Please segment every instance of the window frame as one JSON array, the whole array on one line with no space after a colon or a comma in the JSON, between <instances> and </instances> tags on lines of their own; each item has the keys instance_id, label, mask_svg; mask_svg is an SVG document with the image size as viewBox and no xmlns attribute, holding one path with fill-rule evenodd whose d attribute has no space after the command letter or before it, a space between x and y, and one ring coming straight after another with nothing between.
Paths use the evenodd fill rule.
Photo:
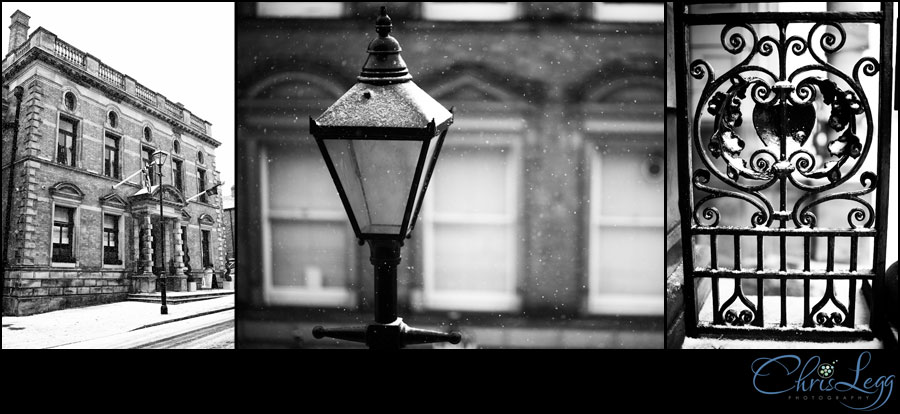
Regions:
<instances>
[{"instance_id":1,"label":"window frame","mask_svg":"<svg viewBox=\"0 0 900 414\"><path fill-rule=\"evenodd\" d=\"M55 263L76 263L74 238L76 230L75 213L77 209L68 206L60 205L53 206L53 212L51 236L51 261ZM60 228L60 238L62 234L62 227L56 219L56 209L63 209L67 214L67 222L63 225L66 230L68 243L64 244L60 243L56 243L57 228ZM57 245L64 245L68 246L68 258L72 260L57 260L62 258L56 255Z\"/></svg>"},{"instance_id":2,"label":"window frame","mask_svg":"<svg viewBox=\"0 0 900 414\"><path fill-rule=\"evenodd\" d=\"M208 204L209 202L209 196L205 193L207 182L206 178L206 174L207 170L205 168L197 167L197 175L198 193L205 191L197 200L197 201Z\"/></svg>"},{"instance_id":3,"label":"window frame","mask_svg":"<svg viewBox=\"0 0 900 414\"><path fill-rule=\"evenodd\" d=\"M212 254L210 250L212 246L212 229L207 226L201 225L200 232L201 240L201 265L203 269L214 268L214 264L212 258Z\"/></svg>"},{"instance_id":4,"label":"window frame","mask_svg":"<svg viewBox=\"0 0 900 414\"><path fill-rule=\"evenodd\" d=\"M101 169L104 176L109 178L118 179L122 179L122 147L123 137L117 133L107 130L105 130L103 136L103 141L102 145L103 149L103 155L102 160L103 164ZM116 142L116 146L115 151L116 155L115 162L113 165L113 174L109 175L106 170L107 164L107 156L110 148L107 144L107 139L112 137Z\"/></svg>"},{"instance_id":5,"label":"window frame","mask_svg":"<svg viewBox=\"0 0 900 414\"><path fill-rule=\"evenodd\" d=\"M149 125L144 125L142 129L142 137L143 141L148 142L148 143L153 142L153 128Z\"/></svg>"},{"instance_id":6,"label":"window frame","mask_svg":"<svg viewBox=\"0 0 900 414\"><path fill-rule=\"evenodd\" d=\"M51 217L49 229L48 258L51 267L58 268L74 268L78 266L79 228L81 208L80 210L80 203L68 200L60 199L54 199L51 203ZM56 228L55 219L55 213L57 206L71 210L71 227L69 236L72 261L56 261L55 256L53 252L54 248L53 237Z\"/></svg>"},{"instance_id":7,"label":"window frame","mask_svg":"<svg viewBox=\"0 0 900 414\"><path fill-rule=\"evenodd\" d=\"M140 164L139 166L142 170L147 163L148 160L152 164L152 154L158 150L151 146L142 143L141 148L140 155ZM151 167L149 172L151 186L157 185L158 180L156 171L156 167ZM148 159L144 159L144 155L150 155ZM150 150L148 154L148 150Z\"/></svg>"},{"instance_id":8,"label":"window frame","mask_svg":"<svg viewBox=\"0 0 900 414\"><path fill-rule=\"evenodd\" d=\"M173 186L182 193L184 193L184 160L179 157L174 157L173 155L172 160L171 170ZM176 162L179 166L179 168L175 168Z\"/></svg>"},{"instance_id":9,"label":"window frame","mask_svg":"<svg viewBox=\"0 0 900 414\"><path fill-rule=\"evenodd\" d=\"M634 124L634 128L624 128L612 134L597 132L588 132L590 137L585 143L590 174L587 184L589 193L587 259L588 266L587 313L599 315L659 316L664 313L663 304L658 294L601 293L600 288L602 283L601 264L598 255L594 253L600 243L601 234L604 227L639 229L658 229L660 235L665 233L665 216L662 210L658 216L636 217L606 216L602 214L602 154L594 146L602 140L608 141L612 145L631 146L627 142L645 140L654 145L658 144L660 152L664 150L664 143L653 141L653 137L664 132L655 130L655 126L640 122L624 122L628 124ZM665 254L661 251L651 254ZM651 152L658 149L652 147Z\"/></svg>"},{"instance_id":10,"label":"window frame","mask_svg":"<svg viewBox=\"0 0 900 414\"><path fill-rule=\"evenodd\" d=\"M63 93L63 107L69 112L75 112L78 107L78 98L76 94L70 90L65 90ZM70 95L72 98L72 105L73 106L69 107L68 102L68 98Z\"/></svg>"},{"instance_id":11,"label":"window frame","mask_svg":"<svg viewBox=\"0 0 900 414\"><path fill-rule=\"evenodd\" d=\"M255 11L257 18L282 19L327 19L340 19L347 16L349 6L344 2L339 2L339 10L336 15L330 9L327 14L323 12L317 13L302 13L298 11L282 11L276 14L274 10L265 10L266 6L271 6L277 3L291 5L296 5L299 3L285 2L257 2ZM313 2L316 3L334 3L332 2Z\"/></svg>"},{"instance_id":12,"label":"window frame","mask_svg":"<svg viewBox=\"0 0 900 414\"><path fill-rule=\"evenodd\" d=\"M124 228L124 211L104 207L101 211L101 258L102 268L107 269L116 269L120 270L125 269L124 261L125 255L123 250L125 229ZM107 231L105 225L106 216L115 217L117 229L116 236L117 263L107 263L106 250Z\"/></svg>"},{"instance_id":13,"label":"window frame","mask_svg":"<svg viewBox=\"0 0 900 414\"><path fill-rule=\"evenodd\" d=\"M57 134L53 160L55 164L62 165L74 168L78 168L78 157L81 152L78 147L81 141L81 128L82 120L69 114L59 113L58 115L56 128ZM61 126L64 121L73 123L71 158L72 159L65 162L59 162L60 150L60 137L64 135Z\"/></svg>"},{"instance_id":14,"label":"window frame","mask_svg":"<svg viewBox=\"0 0 900 414\"><path fill-rule=\"evenodd\" d=\"M107 111L106 124L107 126L113 129L119 129L121 121L119 114L114 109L110 109Z\"/></svg>"},{"instance_id":15,"label":"window frame","mask_svg":"<svg viewBox=\"0 0 900 414\"><path fill-rule=\"evenodd\" d=\"M522 149L525 131L510 131L506 133L498 133L487 145L479 130L463 130L456 132L443 143L440 156L446 156L448 148L460 147L473 148L484 146L504 148L508 162L506 174L507 185L506 204L511 208L503 216L492 214L479 215L451 213L437 214L434 209L434 188L426 193L419 219L422 235L422 262L423 266L422 305L424 309L441 311L446 310L485 312L517 311L521 308L522 300L517 289L522 271L520 258L521 250L518 239L521 232L520 226L522 211L520 200L520 189L524 182L522 171ZM440 224L508 226L507 245L510 253L506 261L507 270L506 290L502 292L487 292L476 290L441 292L435 289L435 245L436 231L435 227ZM436 165L435 174L440 174L440 157Z\"/></svg>"},{"instance_id":16,"label":"window frame","mask_svg":"<svg viewBox=\"0 0 900 414\"><path fill-rule=\"evenodd\" d=\"M487 23L496 22L507 22L519 20L523 14L520 2L421 2L421 15L423 20L431 21L450 22L483 22ZM474 8L481 8L481 11L473 13L468 13ZM500 12L505 14L498 18L492 16Z\"/></svg>"},{"instance_id":17,"label":"window frame","mask_svg":"<svg viewBox=\"0 0 900 414\"><path fill-rule=\"evenodd\" d=\"M260 204L262 236L263 284L263 298L265 303L272 305L305 306L314 307L353 307L356 302L356 295L349 285L355 282L358 270L356 245L353 241L354 237L345 212L341 206L331 210L312 210L282 211L272 210L269 205L269 196L270 192L269 177L270 170L267 162L260 162ZM275 287L273 277L272 221L285 220L315 223L342 223L347 226L344 231L345 236L344 241L346 262L357 270L348 270L348 285L343 287L329 287L321 286L313 288L307 287ZM258 153L259 160L266 160L268 156L268 145L274 145L274 143L259 146ZM317 156L317 149L311 145L300 144L301 151L309 151Z\"/></svg>"},{"instance_id":18,"label":"window frame","mask_svg":"<svg viewBox=\"0 0 900 414\"><path fill-rule=\"evenodd\" d=\"M665 2L654 3L636 2L592 2L590 18L592 21L604 23L635 24L663 24L665 16ZM659 7L659 16L640 12L649 10L650 6L655 6ZM603 12L612 12L611 17Z\"/></svg>"}]
</instances>

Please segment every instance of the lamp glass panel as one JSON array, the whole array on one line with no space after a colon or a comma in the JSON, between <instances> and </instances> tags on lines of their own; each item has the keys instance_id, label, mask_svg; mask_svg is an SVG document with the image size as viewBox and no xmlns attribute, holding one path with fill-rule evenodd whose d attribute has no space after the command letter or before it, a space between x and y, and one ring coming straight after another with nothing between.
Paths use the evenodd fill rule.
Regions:
<instances>
[{"instance_id":1,"label":"lamp glass panel","mask_svg":"<svg viewBox=\"0 0 900 414\"><path fill-rule=\"evenodd\" d=\"M402 222L407 203L412 186L417 163L423 145L421 141L405 140L375 140L325 139L324 143L362 234L400 235Z\"/></svg>"},{"instance_id":2,"label":"lamp glass panel","mask_svg":"<svg viewBox=\"0 0 900 414\"><path fill-rule=\"evenodd\" d=\"M427 141L428 146L424 166L419 181L416 185L417 186L416 193L411 214L415 214L419 208L419 204L423 201L425 180L429 172L434 166L433 159L434 153L440 140L440 134ZM410 220L411 223L416 220L411 215Z\"/></svg>"}]
</instances>

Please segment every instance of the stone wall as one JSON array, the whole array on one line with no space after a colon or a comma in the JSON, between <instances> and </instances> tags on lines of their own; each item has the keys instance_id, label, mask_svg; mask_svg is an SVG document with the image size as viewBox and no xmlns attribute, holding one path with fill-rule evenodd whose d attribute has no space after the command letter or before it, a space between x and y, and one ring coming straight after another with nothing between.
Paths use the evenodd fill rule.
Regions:
<instances>
[{"instance_id":1,"label":"stone wall","mask_svg":"<svg viewBox=\"0 0 900 414\"><path fill-rule=\"evenodd\" d=\"M129 212L128 199L141 188L139 176L114 190L112 186L141 168L142 147L165 151L171 155L164 169L163 184L172 185L172 158L183 160L183 194L185 199L200 192L196 169L205 168L210 185L217 180L215 147L191 133L120 99L116 99L40 59L35 59L25 66L4 72L4 90L11 90L20 84L25 90L22 108L22 117L14 185L12 231L9 255L10 266L5 275L3 314L23 315L72 307L123 300L131 290L130 277L140 271L137 223ZM80 193L77 204L74 252L76 264L51 263L51 236L55 198L52 191L62 183L71 183ZM200 217L205 214L213 218L211 245L212 261L217 271L224 272L225 262L222 251L223 224L220 196L211 196L208 203L193 202L184 208L191 219L186 222L194 269L200 265ZM102 256L103 216L104 212L123 216L120 226L120 265L104 265ZM65 116L77 121L75 166L55 162L59 116ZM104 138L107 132L119 137L120 176L115 178L104 176ZM12 128L3 128L3 155L11 153ZM76 95L76 106L72 111L64 105L64 96L67 92ZM4 168L2 177L4 212L6 207L6 183L8 168ZM100 199L112 197L125 201L114 206ZM107 121L111 110L119 120L115 126ZM167 248L167 260L175 257L172 245ZM174 233L171 226L167 228L167 239L171 241ZM175 140L180 143L180 153L173 154ZM149 140L144 137L144 130L148 126L152 132ZM198 153L202 150L205 160L200 164Z\"/></svg>"}]
</instances>

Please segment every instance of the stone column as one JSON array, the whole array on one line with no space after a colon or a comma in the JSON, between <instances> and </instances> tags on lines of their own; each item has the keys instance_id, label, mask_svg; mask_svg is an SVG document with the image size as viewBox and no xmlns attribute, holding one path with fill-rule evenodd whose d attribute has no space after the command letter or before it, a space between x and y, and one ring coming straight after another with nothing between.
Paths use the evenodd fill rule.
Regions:
<instances>
[{"instance_id":1,"label":"stone column","mask_svg":"<svg viewBox=\"0 0 900 414\"><path fill-rule=\"evenodd\" d=\"M143 245L141 246L142 260L144 264L144 274L152 274L153 269L153 256L154 252L153 245L154 242L152 233L153 225L149 214L144 217L143 222L144 235L142 237Z\"/></svg>"},{"instance_id":2,"label":"stone column","mask_svg":"<svg viewBox=\"0 0 900 414\"><path fill-rule=\"evenodd\" d=\"M133 276L132 286L135 293L152 293L156 291L156 283L157 277L152 273L153 257L153 247L152 225L149 213L140 220L143 233L140 237L140 257L141 269L144 273L139 273Z\"/></svg>"},{"instance_id":3,"label":"stone column","mask_svg":"<svg viewBox=\"0 0 900 414\"><path fill-rule=\"evenodd\" d=\"M185 276L184 269L183 254L182 231L181 227L177 221L173 221L173 225L174 229L173 231L174 237L174 256L175 276Z\"/></svg>"},{"instance_id":4,"label":"stone column","mask_svg":"<svg viewBox=\"0 0 900 414\"><path fill-rule=\"evenodd\" d=\"M181 230L177 219L172 219L167 222L171 223L171 231L167 231L167 234L172 234L173 244L173 266L175 270L175 274L169 277L171 290L178 292L188 290L187 282L187 277L184 273L183 259L182 255Z\"/></svg>"}]
</instances>

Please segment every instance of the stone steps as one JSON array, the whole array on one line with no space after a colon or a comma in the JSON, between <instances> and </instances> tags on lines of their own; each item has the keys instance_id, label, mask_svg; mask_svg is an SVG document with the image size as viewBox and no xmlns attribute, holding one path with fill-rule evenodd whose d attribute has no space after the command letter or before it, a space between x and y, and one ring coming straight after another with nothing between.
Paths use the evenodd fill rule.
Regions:
<instances>
[{"instance_id":1,"label":"stone steps","mask_svg":"<svg viewBox=\"0 0 900 414\"><path fill-rule=\"evenodd\" d=\"M235 294L233 290L212 290L210 291L188 292L171 292L167 293L167 304L178 304L206 300ZM161 303L161 295L158 293L145 293L141 294L129 294L127 300L129 301L151 303Z\"/></svg>"}]
</instances>

